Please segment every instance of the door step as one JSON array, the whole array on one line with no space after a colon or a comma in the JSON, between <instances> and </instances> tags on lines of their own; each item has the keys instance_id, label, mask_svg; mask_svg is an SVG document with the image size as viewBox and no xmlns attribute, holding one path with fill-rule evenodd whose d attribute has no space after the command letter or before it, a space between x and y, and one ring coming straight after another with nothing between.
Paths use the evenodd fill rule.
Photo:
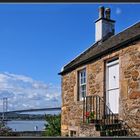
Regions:
<instances>
[{"instance_id":1,"label":"door step","mask_svg":"<svg viewBox=\"0 0 140 140\"><path fill-rule=\"evenodd\" d=\"M123 126L119 123L114 123L116 124L103 125L97 124L95 125L96 129L96 131L109 130L121 129L122 127Z\"/></svg>"},{"instance_id":2,"label":"door step","mask_svg":"<svg viewBox=\"0 0 140 140\"><path fill-rule=\"evenodd\" d=\"M128 134L127 130L117 130L113 131L100 131L100 136L127 136Z\"/></svg>"}]
</instances>

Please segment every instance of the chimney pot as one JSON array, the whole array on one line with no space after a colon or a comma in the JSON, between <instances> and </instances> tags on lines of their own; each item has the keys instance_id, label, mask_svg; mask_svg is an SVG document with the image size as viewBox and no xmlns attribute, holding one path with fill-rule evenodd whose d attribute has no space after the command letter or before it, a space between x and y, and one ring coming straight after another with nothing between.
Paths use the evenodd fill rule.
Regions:
<instances>
[{"instance_id":1,"label":"chimney pot","mask_svg":"<svg viewBox=\"0 0 140 140\"><path fill-rule=\"evenodd\" d=\"M104 6L100 6L102 7L99 7L99 18L104 18Z\"/></svg>"},{"instance_id":2,"label":"chimney pot","mask_svg":"<svg viewBox=\"0 0 140 140\"><path fill-rule=\"evenodd\" d=\"M106 19L110 19L110 15L111 11L110 8L106 8L105 11Z\"/></svg>"}]
</instances>

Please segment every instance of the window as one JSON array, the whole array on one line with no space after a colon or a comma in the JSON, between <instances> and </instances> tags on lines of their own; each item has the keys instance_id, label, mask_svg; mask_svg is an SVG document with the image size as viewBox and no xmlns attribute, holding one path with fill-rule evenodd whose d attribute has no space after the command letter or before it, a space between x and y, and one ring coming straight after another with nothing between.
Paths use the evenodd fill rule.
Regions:
<instances>
[{"instance_id":1,"label":"window","mask_svg":"<svg viewBox=\"0 0 140 140\"><path fill-rule=\"evenodd\" d=\"M71 130L70 133L70 135L71 137L76 136L76 131Z\"/></svg>"},{"instance_id":2,"label":"window","mask_svg":"<svg viewBox=\"0 0 140 140\"><path fill-rule=\"evenodd\" d=\"M84 96L85 98L86 94L86 69L84 69L78 72L78 101L81 101Z\"/></svg>"}]
</instances>

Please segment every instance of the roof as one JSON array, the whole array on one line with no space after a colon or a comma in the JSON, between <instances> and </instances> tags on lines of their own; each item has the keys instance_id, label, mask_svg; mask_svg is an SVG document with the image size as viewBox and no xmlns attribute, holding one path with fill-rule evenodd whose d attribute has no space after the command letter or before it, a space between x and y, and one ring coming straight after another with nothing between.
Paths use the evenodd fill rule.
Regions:
<instances>
[{"instance_id":1,"label":"roof","mask_svg":"<svg viewBox=\"0 0 140 140\"><path fill-rule=\"evenodd\" d=\"M69 63L63 67L62 71L58 74L62 75L71 71L75 69L80 66L84 65L92 61L97 59L106 54L111 53L111 52L127 46L127 44L131 43L136 40L140 39L140 22L137 22L137 23L121 32L108 38L107 40L103 41L97 42L94 44L92 46L82 53L77 57Z\"/></svg>"}]
</instances>

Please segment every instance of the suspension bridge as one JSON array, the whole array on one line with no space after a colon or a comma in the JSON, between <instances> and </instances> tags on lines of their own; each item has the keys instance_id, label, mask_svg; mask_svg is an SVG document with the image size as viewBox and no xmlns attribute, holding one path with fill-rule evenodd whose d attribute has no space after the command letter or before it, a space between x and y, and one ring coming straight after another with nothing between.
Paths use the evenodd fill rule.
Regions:
<instances>
[{"instance_id":1,"label":"suspension bridge","mask_svg":"<svg viewBox=\"0 0 140 140\"><path fill-rule=\"evenodd\" d=\"M8 111L4 113L18 113L27 112L31 112L44 111L57 111L61 110L61 107L49 107L45 108L36 108L32 109L18 110Z\"/></svg>"},{"instance_id":2,"label":"suspension bridge","mask_svg":"<svg viewBox=\"0 0 140 140\"><path fill-rule=\"evenodd\" d=\"M32 112L47 111L61 111L61 107L59 106L55 107L51 107L39 108L34 108L26 109L16 110L8 111L8 102L7 98L3 98L2 101L3 99L3 110L1 113L0 111L1 117L0 121L1 120L2 121L6 120L4 121L8 120L7 115L14 113L24 113L29 112L27 113Z\"/></svg>"}]
</instances>

